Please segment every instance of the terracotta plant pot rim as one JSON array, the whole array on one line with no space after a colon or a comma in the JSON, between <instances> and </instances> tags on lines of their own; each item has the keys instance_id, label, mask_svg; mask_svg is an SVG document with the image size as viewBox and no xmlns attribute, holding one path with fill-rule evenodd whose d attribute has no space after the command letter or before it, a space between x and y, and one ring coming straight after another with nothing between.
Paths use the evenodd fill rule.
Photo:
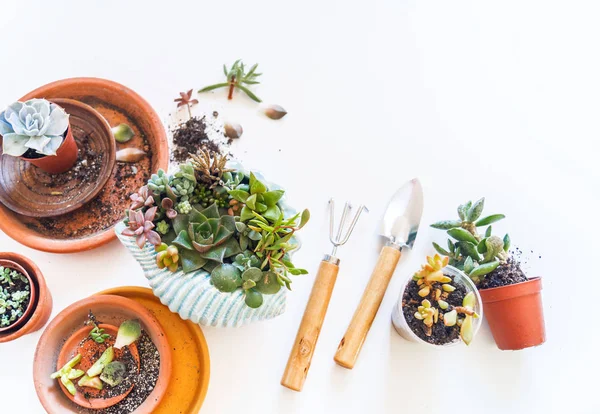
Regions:
<instances>
[{"instance_id":1,"label":"terracotta plant pot rim","mask_svg":"<svg viewBox=\"0 0 600 414\"><path fill-rule=\"evenodd\" d=\"M11 341L25 335L36 331L40 329L45 325L49 318L52 310L52 297L46 283L43 275L40 269L31 259L19 254L11 252L0 252L0 257L20 264L27 272L32 279L33 285L37 290L37 300L31 316L21 327L14 332L7 334L0 333L0 343Z\"/></svg>"},{"instance_id":2,"label":"terracotta plant pot rim","mask_svg":"<svg viewBox=\"0 0 600 414\"><path fill-rule=\"evenodd\" d=\"M534 277L524 282L493 288L480 290L479 292L484 304L494 302L506 300L518 297L530 295L539 292L542 288L542 282L540 277Z\"/></svg>"},{"instance_id":3,"label":"terracotta plant pot rim","mask_svg":"<svg viewBox=\"0 0 600 414\"><path fill-rule=\"evenodd\" d=\"M17 271L25 276L29 282L30 290L30 298L27 306L22 315L13 323L6 327L0 327L0 333L9 331L14 329L15 332L21 328L26 324L27 320L32 314L34 309L37 304L37 289L33 280L28 271L25 269L17 262L7 259L2 259L0 255L0 266L7 267Z\"/></svg>"},{"instance_id":4,"label":"terracotta plant pot rim","mask_svg":"<svg viewBox=\"0 0 600 414\"><path fill-rule=\"evenodd\" d=\"M37 250L53 253L70 253L94 249L115 239L114 225L107 228L103 231L81 239L54 239L46 237L30 229L22 223L13 223L15 219L12 214L0 209L0 229L15 240L24 245ZM95 84L105 89L117 90L127 95L144 112L148 115L148 121L152 130L157 132L155 138L158 147L165 151L155 151L154 156L154 164L157 168L168 169L169 157L167 138L163 123L155 111L148 102L132 89L113 81L92 77L76 77L59 80L42 86L30 92L20 99L25 100L45 95L47 91L73 84L82 83ZM52 100L52 96L47 99Z\"/></svg>"}]
</instances>

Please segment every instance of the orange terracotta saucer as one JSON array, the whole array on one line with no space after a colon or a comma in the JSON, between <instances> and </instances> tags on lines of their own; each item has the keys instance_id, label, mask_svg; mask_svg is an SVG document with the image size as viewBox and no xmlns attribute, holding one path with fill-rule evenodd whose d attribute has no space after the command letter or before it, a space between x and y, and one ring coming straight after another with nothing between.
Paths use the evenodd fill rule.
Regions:
<instances>
[{"instance_id":1,"label":"orange terracotta saucer","mask_svg":"<svg viewBox=\"0 0 600 414\"><path fill-rule=\"evenodd\" d=\"M144 306L153 314L163 327L172 349L172 359L173 371L164 398L151 414L196 414L200 411L208 389L210 374L210 366L209 351L205 338L199 325L182 319L162 304L149 288L128 286L115 288L104 291L98 294L119 295L133 300Z\"/></svg>"},{"instance_id":2,"label":"orange terracotta saucer","mask_svg":"<svg viewBox=\"0 0 600 414\"><path fill-rule=\"evenodd\" d=\"M33 371L34 383L38 397L46 411L50 414L77 413L81 412L81 408L68 398L61 389L60 381L50 378L50 375L67 362L70 355L67 349L74 346L69 344L74 334L79 333L87 320L90 310L97 320L116 327L126 320L135 319L139 320L142 327L156 347L160 356L159 376L154 388L143 403L133 412L137 414L154 412L166 394L167 388L171 381L172 361L171 347L164 330L152 313L145 307L134 301L120 296L110 295L98 295L81 300L71 305L57 315L47 327L40 339L34 356ZM64 360L59 362L62 351ZM74 345L80 343L73 339Z\"/></svg>"}]
</instances>

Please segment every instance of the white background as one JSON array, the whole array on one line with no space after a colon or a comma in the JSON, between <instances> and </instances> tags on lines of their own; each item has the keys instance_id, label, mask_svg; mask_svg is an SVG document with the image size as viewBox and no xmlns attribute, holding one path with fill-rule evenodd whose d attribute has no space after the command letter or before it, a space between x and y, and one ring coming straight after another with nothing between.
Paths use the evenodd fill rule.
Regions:
<instances>
[{"instance_id":1,"label":"white background","mask_svg":"<svg viewBox=\"0 0 600 414\"><path fill-rule=\"evenodd\" d=\"M305 245L294 260L312 273L295 279L287 313L275 320L241 329L204 329L211 352L212 375L203 413L405 413L416 412L529 413L600 413L597 391L599 367L597 314L599 169L597 165L600 109L599 6L595 1L304 1L295 3L278 1L100 2L2 1L0 25L0 105L5 106L28 91L50 81L75 76L96 76L114 80L137 90L164 117L173 110L176 93L222 80L221 65L242 57L248 63L259 62L264 75L256 91L266 102L284 105L290 114L279 123L260 116L255 105L242 95L227 103L224 90L201 98L199 109L214 110L243 125L245 132L235 151L244 163L286 187L293 206L311 208L313 220L304 232ZM544 276L544 299L548 341L544 346L515 353L497 351L486 324L470 348L461 346L438 352L406 342L391 329L390 314L403 282L432 251L431 240L444 241L443 233L423 225L413 252L403 257L354 370L348 371L333 364L333 355L356 306L378 253L376 225L393 190L415 175L421 177L425 190L424 224L454 216L457 204L486 195L486 213L504 213L509 218L496 226L498 232L510 231L514 243L529 254L529 274ZM295 393L278 385L321 257L329 248L326 233L326 202L329 197L367 203L372 213L363 217L349 244L340 250L342 268L303 393ZM27 249L0 233L0 248L28 255L42 268L55 300L53 316L73 302L105 288L123 285L146 285L141 269L117 241L94 251L57 256ZM0 412L42 413L31 379L33 353L41 331L0 347Z\"/></svg>"}]
</instances>

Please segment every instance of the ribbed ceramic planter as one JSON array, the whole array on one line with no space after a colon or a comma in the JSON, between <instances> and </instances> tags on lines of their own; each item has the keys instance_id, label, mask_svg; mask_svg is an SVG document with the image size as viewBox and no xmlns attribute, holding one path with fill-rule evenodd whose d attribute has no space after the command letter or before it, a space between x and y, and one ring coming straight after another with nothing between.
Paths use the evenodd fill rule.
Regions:
<instances>
[{"instance_id":1,"label":"ribbed ceramic planter","mask_svg":"<svg viewBox=\"0 0 600 414\"><path fill-rule=\"evenodd\" d=\"M264 301L262 306L256 309L248 307L245 303L245 296L241 288L229 294L221 292L211 285L209 273L203 270L196 271L185 274L181 269L173 273L167 269L159 269L156 264L156 253L153 246L148 242L142 250L135 244L135 238L121 235L125 225L121 221L114 229L120 241L131 253L141 266L152 290L164 305L168 306L171 311L177 313L185 320L190 320L203 326L226 327L237 327L253 322L271 319L284 313L286 304L286 289L282 287L276 295L263 295ZM287 218L297 212L285 203L285 195L278 204ZM261 181L265 183L270 189L280 189L281 187L269 182L260 174L253 171ZM237 163L229 163L229 167L250 174Z\"/></svg>"}]
</instances>

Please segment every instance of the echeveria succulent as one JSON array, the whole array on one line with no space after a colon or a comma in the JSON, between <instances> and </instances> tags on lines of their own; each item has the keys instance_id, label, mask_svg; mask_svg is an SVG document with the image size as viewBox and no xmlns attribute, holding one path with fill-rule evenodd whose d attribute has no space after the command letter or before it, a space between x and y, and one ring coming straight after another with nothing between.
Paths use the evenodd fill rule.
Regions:
<instances>
[{"instance_id":1,"label":"echeveria succulent","mask_svg":"<svg viewBox=\"0 0 600 414\"><path fill-rule=\"evenodd\" d=\"M10 105L4 112L0 113L0 133L3 137L3 153L13 156L21 156L31 148L39 154L48 155L56 155L56 152L61 145L64 139L63 135L69 126L69 115L57 105L43 99L33 99L23 103L18 101Z\"/></svg>"},{"instance_id":2,"label":"echeveria succulent","mask_svg":"<svg viewBox=\"0 0 600 414\"><path fill-rule=\"evenodd\" d=\"M128 227L123 230L122 234L126 236L135 236L137 245L142 249L147 241L156 246L161 244L161 239L159 234L152 229L156 226L152 222L154 219L157 211L157 207L152 207L144 213L140 210L130 210L129 213Z\"/></svg>"},{"instance_id":3,"label":"echeveria succulent","mask_svg":"<svg viewBox=\"0 0 600 414\"><path fill-rule=\"evenodd\" d=\"M239 243L233 235L236 231L235 219L227 215L221 216L218 207L214 204L202 211L192 208L189 214L180 214L173 220L173 227L178 237L172 242L180 248L180 256L184 272L200 269L206 265L209 261L216 265L223 263L223 259L236 255L241 252Z\"/></svg>"}]
</instances>

